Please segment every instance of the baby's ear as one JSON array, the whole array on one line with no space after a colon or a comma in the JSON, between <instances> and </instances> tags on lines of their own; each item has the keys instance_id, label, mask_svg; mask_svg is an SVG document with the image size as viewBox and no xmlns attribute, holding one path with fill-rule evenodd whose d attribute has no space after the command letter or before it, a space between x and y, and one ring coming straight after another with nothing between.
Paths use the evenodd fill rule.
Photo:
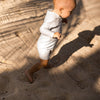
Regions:
<instances>
[{"instance_id":1,"label":"baby's ear","mask_svg":"<svg viewBox=\"0 0 100 100\"><path fill-rule=\"evenodd\" d=\"M60 8L59 10L61 14L63 10L63 9L64 8Z\"/></svg>"},{"instance_id":2,"label":"baby's ear","mask_svg":"<svg viewBox=\"0 0 100 100\"><path fill-rule=\"evenodd\" d=\"M63 8L60 8L59 11L59 15L61 16L63 12Z\"/></svg>"}]
</instances>

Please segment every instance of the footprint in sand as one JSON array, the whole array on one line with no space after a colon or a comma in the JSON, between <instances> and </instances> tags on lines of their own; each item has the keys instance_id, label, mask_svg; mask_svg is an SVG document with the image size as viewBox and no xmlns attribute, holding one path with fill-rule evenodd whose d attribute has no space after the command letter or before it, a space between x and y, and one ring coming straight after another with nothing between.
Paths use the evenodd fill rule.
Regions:
<instances>
[{"instance_id":1,"label":"footprint in sand","mask_svg":"<svg viewBox=\"0 0 100 100\"><path fill-rule=\"evenodd\" d=\"M24 72L20 73L17 77L17 81L18 80L21 82L29 82ZM36 80L38 75L35 73L33 76L34 80Z\"/></svg>"}]
</instances>

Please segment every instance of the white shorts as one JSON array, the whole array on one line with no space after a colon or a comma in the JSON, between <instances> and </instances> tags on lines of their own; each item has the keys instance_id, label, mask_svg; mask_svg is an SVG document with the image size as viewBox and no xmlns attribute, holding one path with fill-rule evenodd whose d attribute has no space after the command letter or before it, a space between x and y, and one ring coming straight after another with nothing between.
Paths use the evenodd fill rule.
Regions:
<instances>
[{"instance_id":1,"label":"white shorts","mask_svg":"<svg viewBox=\"0 0 100 100\"><path fill-rule=\"evenodd\" d=\"M52 50L48 50L45 48L41 48L37 47L38 49L38 51L40 59L45 60L49 60L50 55L51 51Z\"/></svg>"},{"instance_id":2,"label":"white shorts","mask_svg":"<svg viewBox=\"0 0 100 100\"><path fill-rule=\"evenodd\" d=\"M57 40L58 39L55 39L48 37L44 35L41 35L38 40L37 43L37 47L40 58L40 59L47 60L49 59L51 51L53 51L55 44L56 46Z\"/></svg>"}]
</instances>

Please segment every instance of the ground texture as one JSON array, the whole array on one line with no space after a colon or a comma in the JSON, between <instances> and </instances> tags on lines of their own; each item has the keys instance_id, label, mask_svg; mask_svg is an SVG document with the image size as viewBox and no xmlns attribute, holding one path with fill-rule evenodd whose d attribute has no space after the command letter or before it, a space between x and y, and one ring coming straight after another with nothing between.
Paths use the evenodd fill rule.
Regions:
<instances>
[{"instance_id":1,"label":"ground texture","mask_svg":"<svg viewBox=\"0 0 100 100\"><path fill-rule=\"evenodd\" d=\"M70 17L68 19L68 24L63 24L63 30L62 37L58 43L55 49L52 53L50 59L51 57L50 63L52 63L52 68L48 69L42 69L34 74L34 76L36 79L32 85L27 80L24 74L25 69L30 67L38 61L39 56L37 52L36 43L39 36L40 35L39 28L42 23L47 9L49 8L53 8L52 0L0 0L0 100L100 100L100 9L100 0L90 0L89 2L86 0L77 0L77 6Z\"/></svg>"}]
</instances>

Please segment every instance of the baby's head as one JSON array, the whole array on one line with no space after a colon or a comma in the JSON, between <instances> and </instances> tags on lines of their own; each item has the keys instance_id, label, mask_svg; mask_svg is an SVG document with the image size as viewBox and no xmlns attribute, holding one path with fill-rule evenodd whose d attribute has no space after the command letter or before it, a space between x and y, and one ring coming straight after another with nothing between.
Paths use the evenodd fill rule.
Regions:
<instances>
[{"instance_id":1,"label":"baby's head","mask_svg":"<svg viewBox=\"0 0 100 100\"><path fill-rule=\"evenodd\" d=\"M61 16L63 18L67 18L69 15L70 17L70 15L72 11L75 7L75 0L54 0L54 12L55 12Z\"/></svg>"}]
</instances>

